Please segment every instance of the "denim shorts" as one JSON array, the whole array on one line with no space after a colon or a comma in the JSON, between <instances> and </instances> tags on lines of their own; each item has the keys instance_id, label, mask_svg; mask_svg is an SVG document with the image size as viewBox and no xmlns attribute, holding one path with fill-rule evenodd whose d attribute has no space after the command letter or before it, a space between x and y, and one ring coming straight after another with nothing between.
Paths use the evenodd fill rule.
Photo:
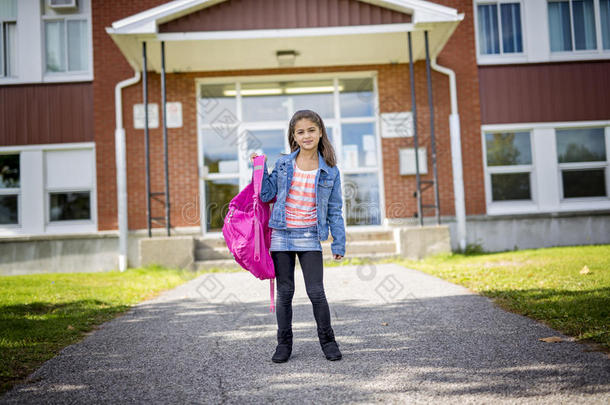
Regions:
<instances>
[{"instance_id":1,"label":"denim shorts","mask_svg":"<svg viewBox=\"0 0 610 405\"><path fill-rule=\"evenodd\" d=\"M322 251L322 247L318 237L317 225L309 227L297 228L288 228L284 230L272 228L271 243L269 251Z\"/></svg>"}]
</instances>

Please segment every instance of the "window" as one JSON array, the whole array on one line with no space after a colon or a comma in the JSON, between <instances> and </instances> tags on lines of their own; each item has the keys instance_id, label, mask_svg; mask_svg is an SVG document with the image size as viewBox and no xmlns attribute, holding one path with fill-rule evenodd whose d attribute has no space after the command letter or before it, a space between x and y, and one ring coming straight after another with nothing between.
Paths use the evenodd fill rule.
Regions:
<instances>
[{"instance_id":1,"label":"window","mask_svg":"<svg viewBox=\"0 0 610 405\"><path fill-rule=\"evenodd\" d=\"M602 197L607 196L605 171L606 173L607 163L604 127L597 128L569 129L556 130L556 138L557 160L560 173L560 183L563 198Z\"/></svg>"},{"instance_id":2,"label":"window","mask_svg":"<svg viewBox=\"0 0 610 405\"><path fill-rule=\"evenodd\" d=\"M93 168L94 156L90 149L82 150L61 150L45 152L47 204L48 208L48 223L72 220L72 221L85 220L89 221L92 219L91 202L94 180Z\"/></svg>"},{"instance_id":3,"label":"window","mask_svg":"<svg viewBox=\"0 0 610 405\"><path fill-rule=\"evenodd\" d=\"M610 0L600 0L600 16L602 36L603 48L607 50L610 49Z\"/></svg>"},{"instance_id":4,"label":"window","mask_svg":"<svg viewBox=\"0 0 610 405\"><path fill-rule=\"evenodd\" d=\"M588 122L566 122L546 123L485 125L482 128L482 139L484 154L485 189L488 215L508 215L547 212L561 212L599 210L610 210L610 121L590 121Z\"/></svg>"},{"instance_id":5,"label":"window","mask_svg":"<svg viewBox=\"0 0 610 405\"><path fill-rule=\"evenodd\" d=\"M20 154L2 154L0 157L0 225L19 224L19 209L20 175Z\"/></svg>"},{"instance_id":6,"label":"window","mask_svg":"<svg viewBox=\"0 0 610 405\"><path fill-rule=\"evenodd\" d=\"M49 193L50 199L50 221L91 219L90 202L90 192L53 192Z\"/></svg>"},{"instance_id":7,"label":"window","mask_svg":"<svg viewBox=\"0 0 610 405\"><path fill-rule=\"evenodd\" d=\"M0 77L14 77L17 73L17 31L16 27L17 15L17 0L0 0Z\"/></svg>"},{"instance_id":8,"label":"window","mask_svg":"<svg viewBox=\"0 0 610 405\"><path fill-rule=\"evenodd\" d=\"M550 43L552 52L558 52L586 50L598 50L598 41L597 32L601 29L602 49L610 49L610 0L549 0L548 5L548 14ZM600 15L596 15L596 7L599 7Z\"/></svg>"},{"instance_id":9,"label":"window","mask_svg":"<svg viewBox=\"0 0 610 405\"><path fill-rule=\"evenodd\" d=\"M87 14L79 13L52 13L47 9L47 14L43 17L44 27L45 63L47 73L71 73L76 72L81 73L89 71L89 20Z\"/></svg>"},{"instance_id":10,"label":"window","mask_svg":"<svg viewBox=\"0 0 610 405\"><path fill-rule=\"evenodd\" d=\"M0 235L29 235L74 232L97 232L95 169L95 147L93 143L63 144L31 145L0 147Z\"/></svg>"},{"instance_id":11,"label":"window","mask_svg":"<svg viewBox=\"0 0 610 405\"><path fill-rule=\"evenodd\" d=\"M479 51L480 55L498 54L519 53L523 52L521 18L521 5L517 2L497 2L491 3L477 4Z\"/></svg>"},{"instance_id":12,"label":"window","mask_svg":"<svg viewBox=\"0 0 610 405\"><path fill-rule=\"evenodd\" d=\"M530 132L493 132L485 134L485 142L487 174L487 180L490 190L491 202L498 202L520 200L532 201L531 175L532 169L532 158Z\"/></svg>"}]
</instances>

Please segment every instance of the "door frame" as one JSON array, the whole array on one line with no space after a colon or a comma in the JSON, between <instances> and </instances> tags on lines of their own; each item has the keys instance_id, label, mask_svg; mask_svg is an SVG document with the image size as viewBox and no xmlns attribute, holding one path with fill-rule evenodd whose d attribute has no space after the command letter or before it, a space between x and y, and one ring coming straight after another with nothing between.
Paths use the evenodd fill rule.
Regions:
<instances>
[{"instance_id":1,"label":"door frame","mask_svg":"<svg viewBox=\"0 0 610 405\"><path fill-rule=\"evenodd\" d=\"M235 178L234 174L205 173L203 162L204 153L203 149L201 107L199 102L202 84L210 84L233 83L238 94L241 89L241 83L250 82L260 82L280 80L284 81L297 80L333 80L335 91L338 91L338 79L361 78L371 77L373 84L373 97L374 119L369 120L374 124L376 134L375 139L376 143L378 167L371 169L355 169L359 173L373 172L377 170L379 185L380 225L346 225L346 229L370 230L387 229L385 214L385 189L384 184L383 161L378 82L378 71L363 71L337 72L267 75L235 76L200 78L195 78L195 98L197 118L197 144L199 193L198 193L200 224L200 234L205 237L218 237L223 235L221 231L207 231L206 201L205 196L205 180L212 179ZM341 123L339 97L334 97L335 118L325 118L325 127L332 127L335 148L339 165L342 161ZM271 129L269 125L276 129L287 131L289 116L285 121L267 122L259 124L251 123L243 124L242 119L241 97L236 96L236 117L238 121L238 134L249 128L259 128ZM245 148L238 147L239 177L240 191L250 181L242 179L247 175L247 157ZM342 195L344 195L343 185L344 173L341 169ZM285 136L285 149L290 150ZM240 138L239 142L244 142ZM247 182L242 185L243 181Z\"/></svg>"}]
</instances>

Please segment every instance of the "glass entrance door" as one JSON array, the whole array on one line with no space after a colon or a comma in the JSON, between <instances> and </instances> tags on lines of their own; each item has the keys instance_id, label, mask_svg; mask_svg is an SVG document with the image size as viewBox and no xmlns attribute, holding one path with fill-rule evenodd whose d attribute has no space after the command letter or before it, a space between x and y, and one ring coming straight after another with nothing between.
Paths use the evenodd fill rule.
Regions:
<instances>
[{"instance_id":1,"label":"glass entrance door","mask_svg":"<svg viewBox=\"0 0 610 405\"><path fill-rule=\"evenodd\" d=\"M221 231L230 200L252 180L252 166L249 157L252 152L263 153L267 156L267 167L272 170L278 158L283 154L290 152L287 136L289 120L294 112L301 109L312 109L322 116L330 139L335 149L338 165L342 175L342 191L344 198L344 212L347 225L379 225L381 220L380 200L382 176L380 170L377 122L374 105L373 78L341 79L239 82L218 84L201 83L198 87L198 127L201 182L200 192L202 233Z\"/></svg>"},{"instance_id":2,"label":"glass entrance door","mask_svg":"<svg viewBox=\"0 0 610 405\"><path fill-rule=\"evenodd\" d=\"M377 131L378 118L376 113L374 83L372 78L356 78L352 79L338 79L338 85L342 90L339 94L340 136L338 140L342 173L346 225L380 225L382 216L381 185L383 180L381 170L379 137Z\"/></svg>"}]
</instances>

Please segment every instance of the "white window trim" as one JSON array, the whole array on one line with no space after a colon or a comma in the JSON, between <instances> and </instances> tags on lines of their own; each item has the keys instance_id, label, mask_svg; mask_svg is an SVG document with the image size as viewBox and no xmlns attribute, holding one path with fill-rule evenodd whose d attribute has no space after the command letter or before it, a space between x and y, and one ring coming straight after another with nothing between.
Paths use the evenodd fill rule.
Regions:
<instances>
[{"instance_id":1,"label":"white window trim","mask_svg":"<svg viewBox=\"0 0 610 405\"><path fill-rule=\"evenodd\" d=\"M526 36L527 32L525 22L525 8L522 0L473 0L473 9L475 21L474 27L475 31L475 43L477 59L480 63L484 61L491 64L506 63L510 61L517 63L527 62L527 45ZM479 44L478 5L484 5L486 4L496 4L498 12L498 26L501 52L498 54L481 54ZM522 52L506 53L503 52L502 37L502 29L500 13L500 5L503 3L517 3L519 4L521 24Z\"/></svg>"},{"instance_id":2,"label":"white window trim","mask_svg":"<svg viewBox=\"0 0 610 405\"><path fill-rule=\"evenodd\" d=\"M515 129L505 132L528 132L529 136L532 161L531 164L514 165L504 166L488 166L485 134L491 132L497 132L497 130L492 130L488 129L482 131L482 146L484 166L486 203L488 213L491 211L499 211L528 212L538 206L538 199L536 173L536 161L533 138L533 134L531 130L527 128ZM491 175L500 173L528 173L530 180L530 200L519 200L497 201L492 201L492 196Z\"/></svg>"},{"instance_id":3,"label":"white window trim","mask_svg":"<svg viewBox=\"0 0 610 405\"><path fill-rule=\"evenodd\" d=\"M596 201L610 201L610 179L608 178L610 173L609 166L610 157L608 154L610 147L608 144L610 141L610 127L596 126L591 126L597 128L601 127L604 128L604 132L606 151L606 161L581 162L557 163L557 173L560 204L571 205ZM604 169L606 184L606 197L578 197L564 198L563 187L562 171L566 169ZM568 129L578 129L587 128L576 124Z\"/></svg>"},{"instance_id":4,"label":"white window trim","mask_svg":"<svg viewBox=\"0 0 610 405\"><path fill-rule=\"evenodd\" d=\"M610 210L610 120L607 121L590 121L568 122L499 124L481 125L481 135L484 167L487 214L491 216L496 215L506 215L540 213L567 212ZM511 132L516 131L530 131L530 140L532 147L532 194L533 202L497 202L491 203L491 195L490 172L487 166L487 160L485 144L485 133L493 131ZM591 127L605 127L606 162L594 162L559 164L557 160L556 147L556 129L587 128ZM562 187L561 170L564 164L570 167L605 167L606 191L607 197L572 198L564 199ZM550 187L551 195L545 195L543 199L539 193L542 188L541 180L545 182L545 187ZM543 144L545 136L548 140L552 139L552 145Z\"/></svg>"},{"instance_id":5,"label":"white window trim","mask_svg":"<svg viewBox=\"0 0 610 405\"><path fill-rule=\"evenodd\" d=\"M96 227L97 221L96 215L97 209L96 202L97 198L96 193L96 157L95 148L63 148L59 147L52 150L68 150L72 151L81 150L92 150L93 160L91 158L93 182L92 186L88 188L84 187L48 187L45 175L43 179L44 183L44 224L46 229L56 229L62 231L78 231L79 228L86 227ZM50 194L54 192L81 192L84 191L89 192L90 204L90 218L79 220L65 220L51 221L50 216ZM46 154L43 154L43 168L46 167ZM44 150L49 151L50 149Z\"/></svg>"},{"instance_id":6,"label":"white window trim","mask_svg":"<svg viewBox=\"0 0 610 405\"><path fill-rule=\"evenodd\" d=\"M0 147L0 153L5 154L16 153L27 152L40 152L40 158L36 160L41 170L36 170L32 179L25 179L21 176L20 187L20 194L18 198L19 220L19 227L14 224L0 225L0 236L31 235L80 233L97 233L97 192L96 169L96 153L95 142L79 142L77 143L49 144L43 144ZM93 156L91 160L93 181L91 187L87 188L82 187L71 189L67 188L55 189L47 189L44 170L45 161L44 152L58 150L78 150L80 149L91 150ZM87 220L70 220L49 222L49 191L90 191L90 202L91 218ZM21 196L27 186L26 182L33 184L34 189L30 190L29 195L36 194L40 201L35 208L36 212L33 216L40 214L40 219L28 224L23 223L23 202ZM22 156L19 161L23 163ZM41 186L39 190L37 185Z\"/></svg>"},{"instance_id":7,"label":"white window trim","mask_svg":"<svg viewBox=\"0 0 610 405\"><path fill-rule=\"evenodd\" d=\"M41 22L41 33L42 37L41 41L42 49L42 70L44 77L44 81L64 81L67 79L75 80L77 78L88 78L93 70L92 45L92 27L90 13L82 13L78 14L69 14L62 16L55 16L43 15ZM65 65L68 70L68 59L67 26L68 21L80 21L85 19L87 28L88 45L87 50L88 66L88 70L78 71L52 72L46 71L46 40L45 23L55 21L64 21L65 45Z\"/></svg>"}]
</instances>

